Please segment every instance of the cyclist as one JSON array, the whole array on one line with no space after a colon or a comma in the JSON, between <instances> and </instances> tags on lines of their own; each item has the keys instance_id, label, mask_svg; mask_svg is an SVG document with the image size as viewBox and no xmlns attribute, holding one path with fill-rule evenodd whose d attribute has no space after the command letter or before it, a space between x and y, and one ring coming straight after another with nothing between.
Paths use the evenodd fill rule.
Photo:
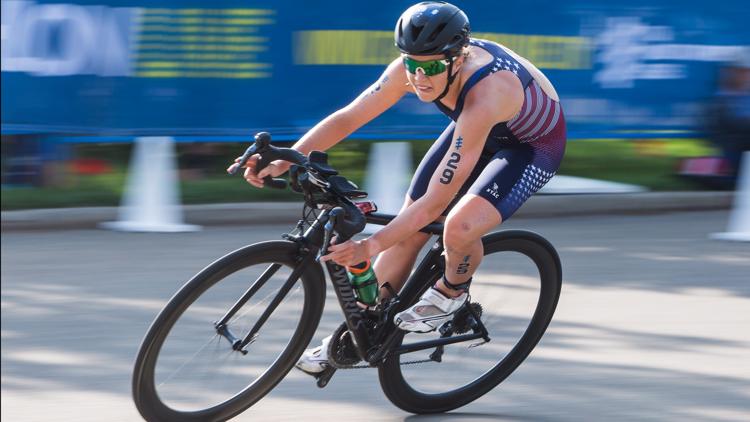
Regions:
<instances>
[{"instance_id":1,"label":"cyclist","mask_svg":"<svg viewBox=\"0 0 750 422\"><path fill-rule=\"evenodd\" d=\"M430 237L418 231L429 223L444 217L445 275L414 306L396 315L394 321L403 331L430 332L448 320L466 302L472 276L483 256L481 237L513 214L534 193L550 180L560 165L566 142L565 122L558 96L548 79L532 64L504 46L489 41L471 38L468 18L460 9L449 3L430 1L413 5L402 14L395 27L395 43L402 55L390 63L378 80L348 105L324 119L303 136L293 147L303 153L328 149L392 106L405 94L415 94L422 102L431 102L453 120L424 157L415 174L399 216L371 237L331 246L323 260L332 260L341 265L353 265L379 254L373 268L381 285L386 281L398 290L407 278L419 251ZM321 346L307 350L296 366L307 373L320 373L327 365L327 337ZM281 161L274 162L258 173L255 169L257 155L248 162L245 177L250 184L262 188L264 176L277 176L287 171L290 163Z\"/></svg>"}]
</instances>

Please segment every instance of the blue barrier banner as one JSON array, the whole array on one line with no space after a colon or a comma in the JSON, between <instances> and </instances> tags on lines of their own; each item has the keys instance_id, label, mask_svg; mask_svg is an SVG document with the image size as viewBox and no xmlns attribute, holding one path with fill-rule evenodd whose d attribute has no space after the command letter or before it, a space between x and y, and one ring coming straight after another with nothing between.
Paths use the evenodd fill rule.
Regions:
<instances>
[{"instance_id":1,"label":"blue barrier banner","mask_svg":"<svg viewBox=\"0 0 750 422\"><path fill-rule=\"evenodd\" d=\"M393 43L392 31L399 14L414 1L368 2L334 1L128 1L97 0L72 2L2 0L2 133L46 133L107 136L163 135L211 137L215 139L245 136L262 129L292 140L333 111L347 104L377 79L385 66L399 54ZM720 66L750 56L750 9L743 0L726 0L711 5L695 0L634 0L549 2L537 0L494 2L456 2L470 17L474 37L497 41L532 61L549 77L560 95L572 137L689 135L701 129L705 103L717 91L716 82ZM448 122L434 107L409 94L391 109L356 133L359 138L414 138L435 136Z\"/></svg>"}]
</instances>

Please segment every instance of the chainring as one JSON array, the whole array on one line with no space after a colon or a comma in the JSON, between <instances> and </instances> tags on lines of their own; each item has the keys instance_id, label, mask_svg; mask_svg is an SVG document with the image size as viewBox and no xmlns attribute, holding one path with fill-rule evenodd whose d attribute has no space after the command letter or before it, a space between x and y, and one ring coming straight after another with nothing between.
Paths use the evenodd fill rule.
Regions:
<instances>
[{"instance_id":1,"label":"chainring","mask_svg":"<svg viewBox=\"0 0 750 422\"><path fill-rule=\"evenodd\" d=\"M328 346L328 359L330 364L337 369L342 369L351 368L361 361L356 351L356 347L353 342L346 323L342 323L333 333Z\"/></svg>"}]
</instances>

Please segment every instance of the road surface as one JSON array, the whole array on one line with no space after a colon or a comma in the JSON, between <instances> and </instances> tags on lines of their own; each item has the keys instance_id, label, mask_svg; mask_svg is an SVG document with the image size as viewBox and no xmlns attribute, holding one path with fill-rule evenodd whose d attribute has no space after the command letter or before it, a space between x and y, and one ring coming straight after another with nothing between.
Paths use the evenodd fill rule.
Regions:
<instances>
[{"instance_id":1,"label":"road surface","mask_svg":"<svg viewBox=\"0 0 750 422\"><path fill-rule=\"evenodd\" d=\"M495 421L666 420L747 421L750 407L750 245L709 240L708 234L725 230L729 213L719 211L642 216L592 216L508 221L507 227L531 229L545 235L558 249L564 266L564 285L555 318L536 350L510 378L483 398L453 413L434 416L412 416L391 405L380 391L375 370L339 371L325 390L316 389L311 378L295 371L268 396L236 420L421 421ZM2 233L2 420L7 421L140 421L130 396L130 375L137 346L156 313L183 282L218 256L248 243L276 238L286 226L212 227L193 234L135 234L93 230ZM324 337L342 318L331 294L316 339Z\"/></svg>"}]
</instances>

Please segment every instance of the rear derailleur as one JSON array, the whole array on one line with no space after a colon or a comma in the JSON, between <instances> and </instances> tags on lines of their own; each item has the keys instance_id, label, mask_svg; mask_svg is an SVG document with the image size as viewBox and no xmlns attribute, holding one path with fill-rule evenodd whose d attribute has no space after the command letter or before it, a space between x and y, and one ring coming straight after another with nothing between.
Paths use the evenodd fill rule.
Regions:
<instances>
[{"instance_id":1,"label":"rear derailleur","mask_svg":"<svg viewBox=\"0 0 750 422\"><path fill-rule=\"evenodd\" d=\"M483 309L481 305L476 302L468 303L457 311L454 315L453 319L445 323L437 329L440 334L440 338L445 338L450 337L455 334L458 335L466 333L470 330L481 331L483 327L480 328ZM435 362L441 362L445 347L441 345L436 347L435 351L428 357ZM474 347L485 343L481 343L473 344L468 347Z\"/></svg>"}]
</instances>

